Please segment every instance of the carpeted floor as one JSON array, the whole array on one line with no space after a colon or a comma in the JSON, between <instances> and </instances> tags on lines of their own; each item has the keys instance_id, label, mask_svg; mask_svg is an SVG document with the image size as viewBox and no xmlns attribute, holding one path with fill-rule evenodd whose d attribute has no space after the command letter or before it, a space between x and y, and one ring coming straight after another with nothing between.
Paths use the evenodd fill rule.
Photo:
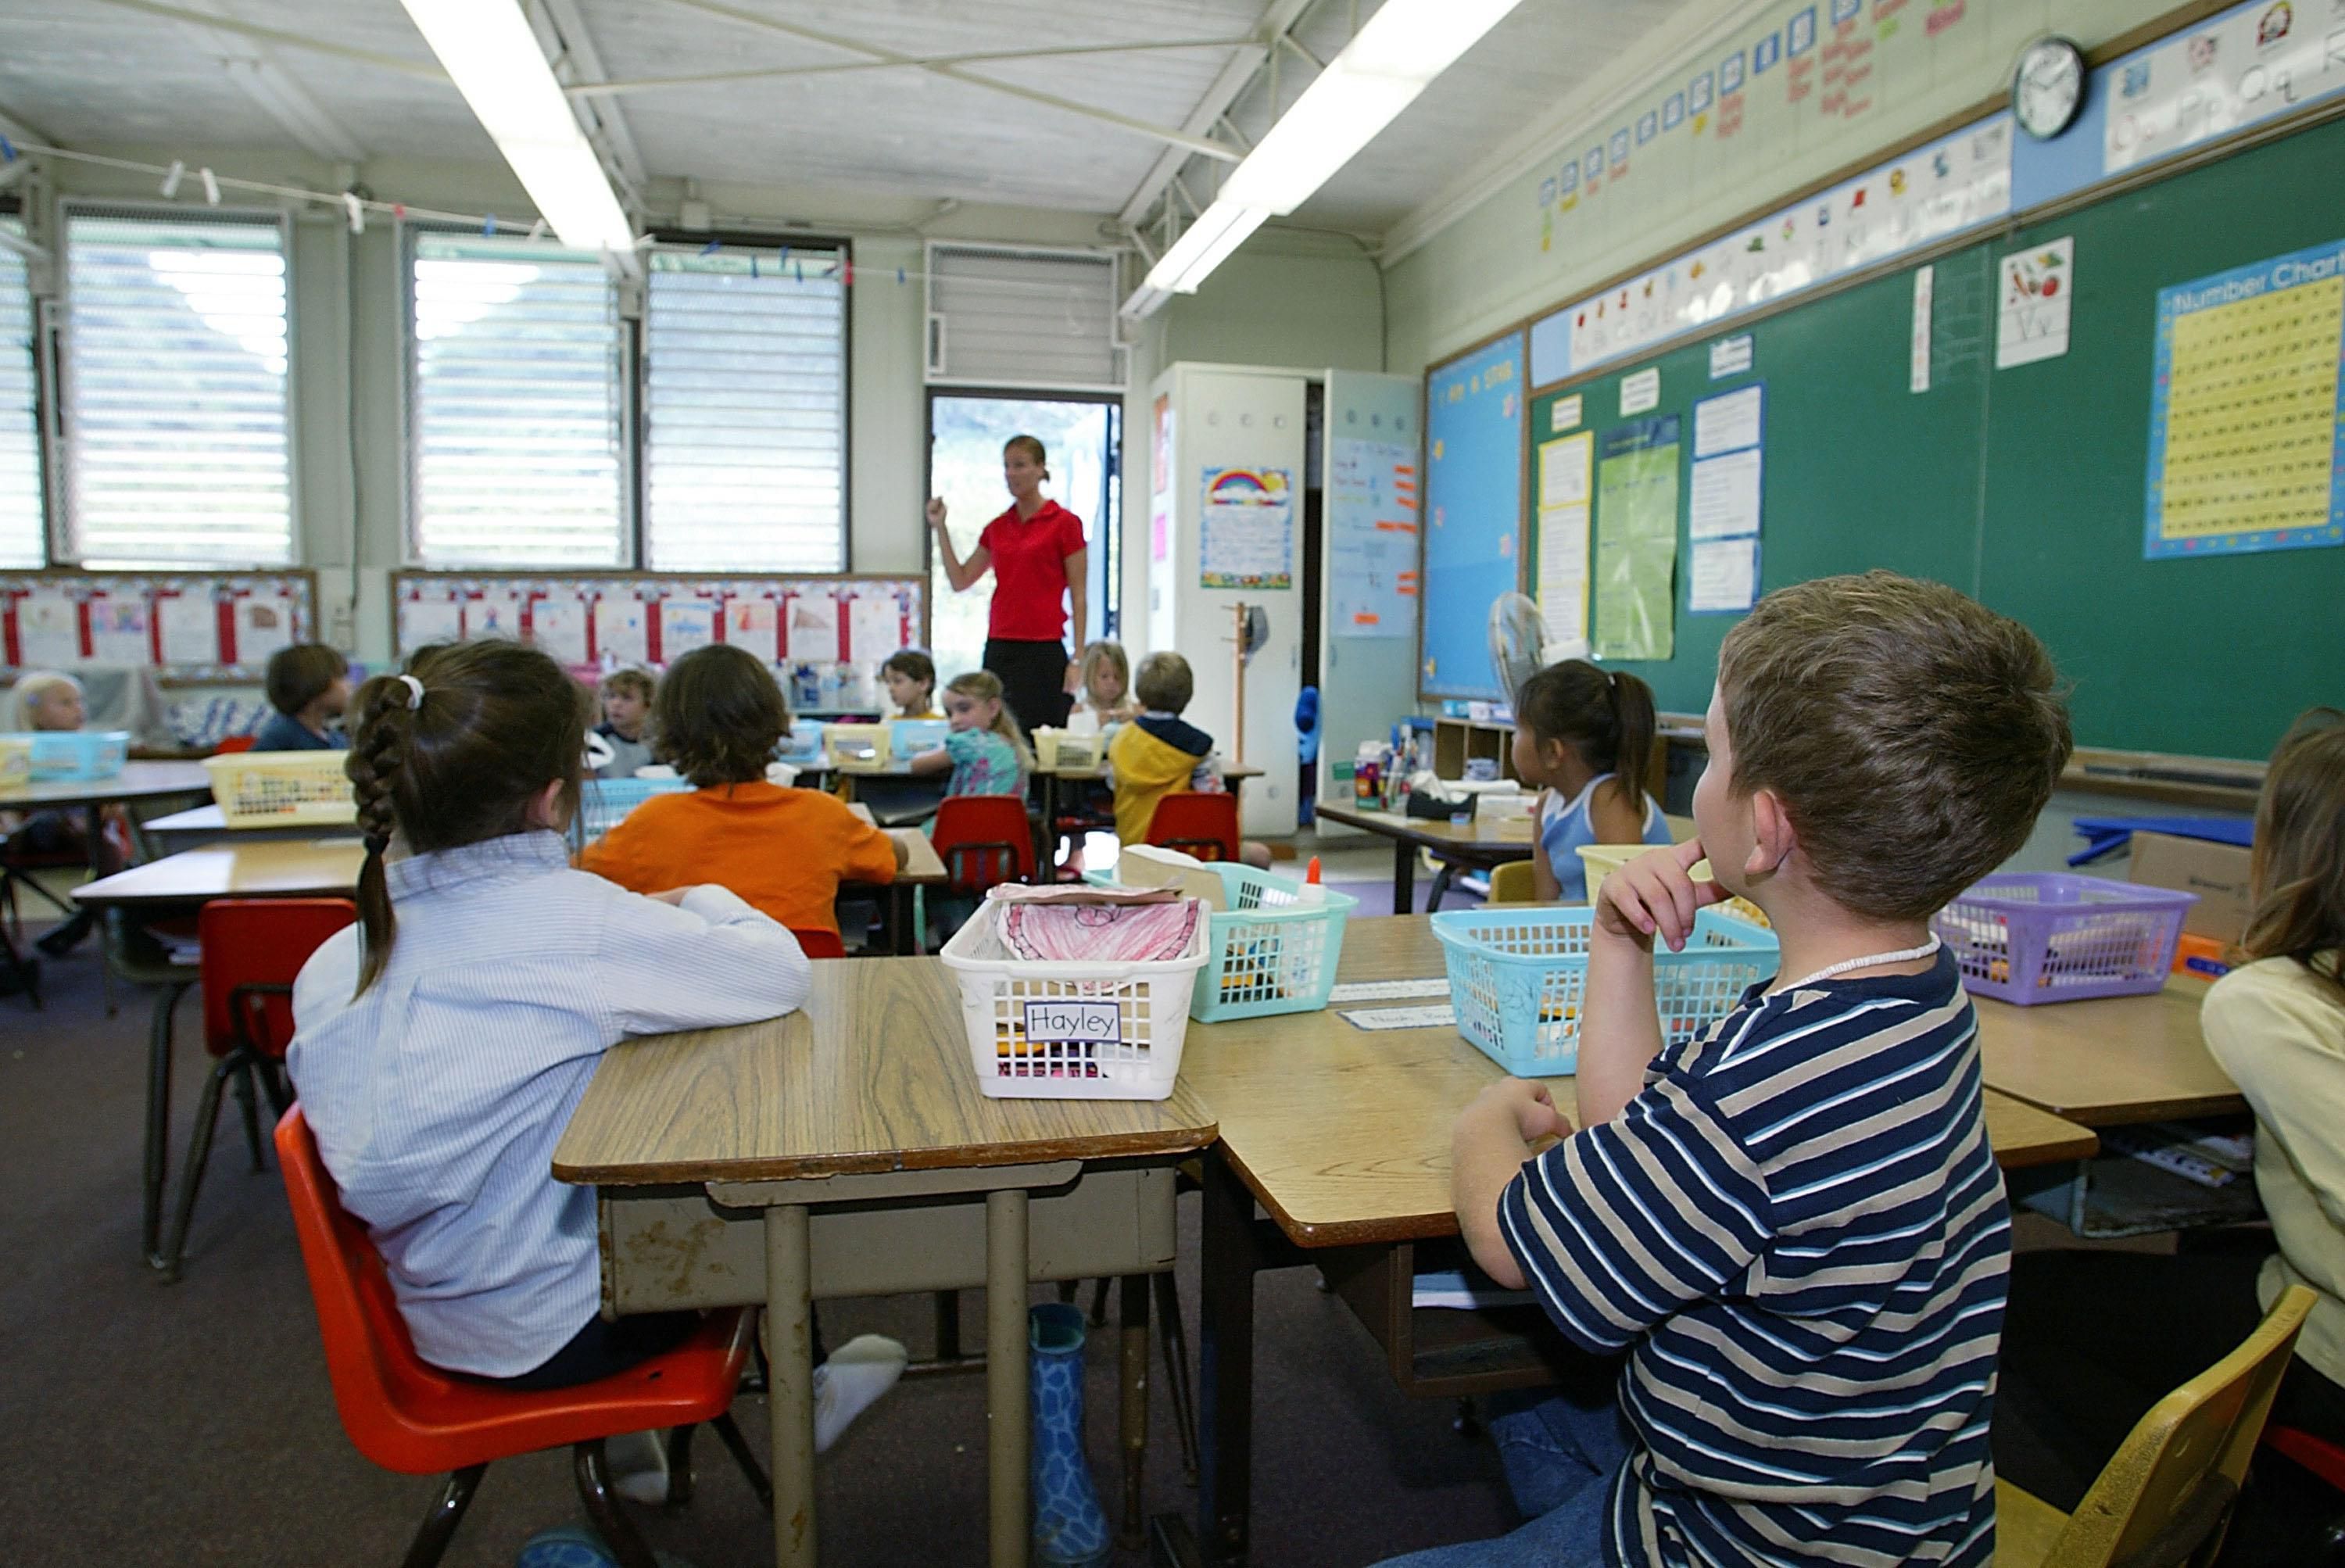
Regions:
<instances>
[{"instance_id":1,"label":"carpeted floor","mask_svg":"<svg viewBox=\"0 0 2345 1568\"><path fill-rule=\"evenodd\" d=\"M253 1175L230 1111L198 1207L184 1282L162 1287L138 1257L138 1145L147 997L130 991L116 1018L103 1014L94 947L44 966L48 1011L0 998L0 1563L64 1568L133 1563L284 1565L396 1563L435 1484L381 1471L356 1454L340 1430L287 1207L275 1173ZM1304 1270L1263 1276L1259 1289L1253 1561L1292 1568L1350 1568L1427 1544L1496 1533L1510 1522L1492 1451L1451 1431L1452 1406L1399 1396L1364 1329ZM962 1375L901 1384L823 1461L820 1525L827 1563L971 1568L984 1561L983 1380ZM539 1455L492 1469L445 1561L454 1568L508 1564L532 1531L577 1517L565 1455ZM702 1568L770 1563L767 1525L714 1441L699 1445L700 1496L685 1512L647 1521L653 1543ZM833 1344L866 1329L894 1333L920 1355L930 1346L929 1304L925 1298L825 1305L824 1328ZM1103 1486L1118 1475L1113 1332L1091 1346L1089 1451ZM1152 1402L1149 1509L1191 1511L1165 1400ZM181 1004L174 1155L183 1150L204 1064L192 999ZM1185 1200L1182 1288L1196 1353L1193 1196ZM763 1400L746 1397L736 1411L760 1454L766 1450ZM981 1342L982 1296L964 1296L965 1339Z\"/></svg>"}]
</instances>

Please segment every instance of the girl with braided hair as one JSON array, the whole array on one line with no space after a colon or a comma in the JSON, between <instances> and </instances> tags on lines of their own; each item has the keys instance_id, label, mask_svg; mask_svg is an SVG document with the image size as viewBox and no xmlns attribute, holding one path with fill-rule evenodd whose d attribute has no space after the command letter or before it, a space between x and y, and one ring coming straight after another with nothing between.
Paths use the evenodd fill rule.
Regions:
<instances>
[{"instance_id":1,"label":"girl with braided hair","mask_svg":"<svg viewBox=\"0 0 2345 1568\"><path fill-rule=\"evenodd\" d=\"M681 1341L698 1320L690 1313L600 1319L594 1191L553 1180L552 1151L603 1054L630 1036L745 1023L797 1008L809 991L810 967L787 931L719 886L680 887L645 897L571 867L563 834L576 807L591 695L543 652L499 641L421 650L402 674L371 679L356 693L348 762L368 851L359 884L360 921L323 943L297 978L289 1065L328 1170L379 1247L418 1352L438 1367L530 1388L567 1387L620 1371Z\"/></svg>"}]
</instances>

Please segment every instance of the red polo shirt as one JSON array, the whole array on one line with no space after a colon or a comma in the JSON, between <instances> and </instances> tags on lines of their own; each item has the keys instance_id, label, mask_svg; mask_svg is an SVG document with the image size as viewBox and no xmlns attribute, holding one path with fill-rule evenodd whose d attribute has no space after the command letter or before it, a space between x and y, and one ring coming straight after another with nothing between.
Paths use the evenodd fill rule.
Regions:
<instances>
[{"instance_id":1,"label":"red polo shirt","mask_svg":"<svg viewBox=\"0 0 2345 1568\"><path fill-rule=\"evenodd\" d=\"M1065 559L1087 546L1081 522L1077 516L1047 498L1030 518L1020 519L1014 504L986 525L978 545L990 552L997 584L990 606L989 635L1000 640L1061 642L1066 626L1065 596L1069 586Z\"/></svg>"}]
</instances>

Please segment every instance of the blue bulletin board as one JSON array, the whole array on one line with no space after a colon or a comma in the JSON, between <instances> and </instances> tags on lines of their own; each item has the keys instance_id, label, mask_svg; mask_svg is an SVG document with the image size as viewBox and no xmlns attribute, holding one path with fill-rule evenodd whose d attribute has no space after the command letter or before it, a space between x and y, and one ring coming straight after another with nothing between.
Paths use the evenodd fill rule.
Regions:
<instances>
[{"instance_id":1,"label":"blue bulletin board","mask_svg":"<svg viewBox=\"0 0 2345 1568\"><path fill-rule=\"evenodd\" d=\"M1523 335L1518 331L1430 371L1426 385L1426 499L1418 685L1420 697L1505 698L1488 659L1487 628L1492 602L1519 586L1524 439L1527 397Z\"/></svg>"}]
</instances>

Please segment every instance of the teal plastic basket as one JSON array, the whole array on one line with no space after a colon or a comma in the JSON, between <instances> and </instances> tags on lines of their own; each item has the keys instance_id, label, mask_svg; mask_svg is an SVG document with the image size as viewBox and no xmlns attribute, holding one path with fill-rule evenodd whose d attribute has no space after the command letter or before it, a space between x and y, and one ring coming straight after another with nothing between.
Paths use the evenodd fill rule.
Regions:
<instances>
[{"instance_id":1,"label":"teal plastic basket","mask_svg":"<svg viewBox=\"0 0 2345 1568\"><path fill-rule=\"evenodd\" d=\"M586 779L581 790L580 837L584 842L592 842L609 831L642 803L655 795L685 792L693 787L684 779Z\"/></svg>"},{"instance_id":2,"label":"teal plastic basket","mask_svg":"<svg viewBox=\"0 0 2345 1568\"><path fill-rule=\"evenodd\" d=\"M1222 879L1228 910L1210 914L1206 965L1197 973L1189 1013L1193 1022L1214 1023L1325 1009L1334 985L1347 918L1358 900L1324 888L1324 901L1304 902L1304 884L1229 862L1209 862L1205 868ZM1112 873L1091 871L1085 879L1095 885L1118 885Z\"/></svg>"},{"instance_id":3,"label":"teal plastic basket","mask_svg":"<svg viewBox=\"0 0 2345 1568\"><path fill-rule=\"evenodd\" d=\"M30 779L38 781L89 780L114 777L124 771L131 737L127 731L64 731L16 732L5 738L25 743L30 754Z\"/></svg>"},{"instance_id":4,"label":"teal plastic basket","mask_svg":"<svg viewBox=\"0 0 2345 1568\"><path fill-rule=\"evenodd\" d=\"M1584 1001L1592 912L1586 907L1459 911L1434 914L1430 924L1443 950L1459 1033L1515 1076L1561 1076L1576 1072L1579 1023ZM1771 978L1779 967L1779 943L1773 932L1712 909L1699 911L1693 935L1680 953L1657 943L1654 960L1658 1011L1664 1039L1672 1045L1690 1039L1733 1010L1750 985Z\"/></svg>"}]
</instances>

